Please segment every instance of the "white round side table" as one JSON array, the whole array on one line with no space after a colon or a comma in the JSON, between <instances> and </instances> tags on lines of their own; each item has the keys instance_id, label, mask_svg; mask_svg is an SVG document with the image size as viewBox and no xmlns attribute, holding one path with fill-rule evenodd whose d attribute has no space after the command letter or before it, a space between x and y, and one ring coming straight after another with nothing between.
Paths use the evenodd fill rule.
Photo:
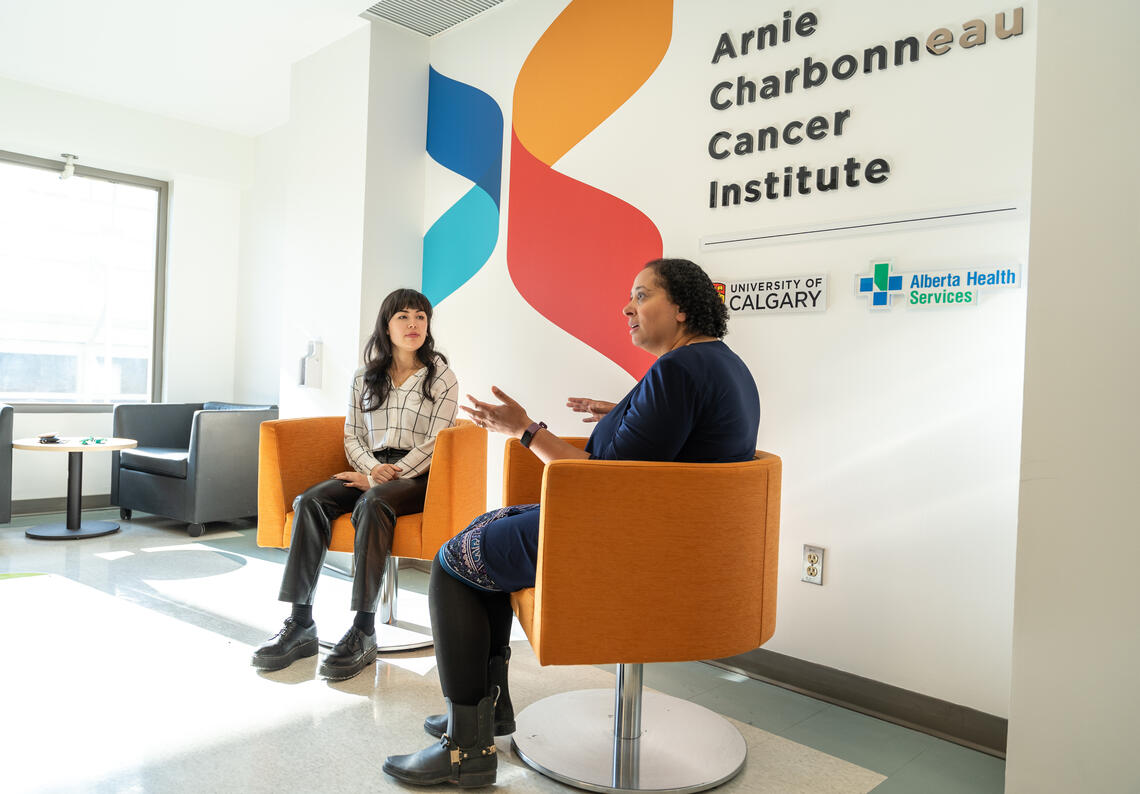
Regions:
<instances>
[{"instance_id":1,"label":"white round side table","mask_svg":"<svg viewBox=\"0 0 1140 794\"><path fill-rule=\"evenodd\" d=\"M16 439L12 445L14 449L43 452L68 452L68 481L66 519L65 523L51 523L28 528L25 533L28 537L54 540L93 537L110 534L119 530L119 523L111 521L81 521L82 453L97 451L114 451L136 447L137 440L121 438L105 438L99 443L82 444L83 439L79 437L62 437L59 442L51 444L40 443L38 438Z\"/></svg>"}]
</instances>

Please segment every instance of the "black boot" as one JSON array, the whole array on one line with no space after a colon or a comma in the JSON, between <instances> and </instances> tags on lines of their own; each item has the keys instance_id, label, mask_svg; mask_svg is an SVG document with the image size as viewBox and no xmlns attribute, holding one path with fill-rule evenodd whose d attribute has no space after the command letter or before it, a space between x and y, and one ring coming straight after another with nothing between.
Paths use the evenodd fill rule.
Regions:
<instances>
[{"instance_id":1,"label":"black boot","mask_svg":"<svg viewBox=\"0 0 1140 794\"><path fill-rule=\"evenodd\" d=\"M293 616L285 618L283 627L279 632L256 649L251 659L251 664L254 668L264 671L274 671L286 668L296 660L316 655L319 647L319 641L315 624L311 623L306 627L302 626Z\"/></svg>"},{"instance_id":2,"label":"black boot","mask_svg":"<svg viewBox=\"0 0 1140 794\"><path fill-rule=\"evenodd\" d=\"M491 696L486 696L475 706L455 705L448 699L448 727L440 741L414 754L388 757L383 766L383 771L399 780L416 785L431 785L447 782L455 783L461 787L473 787L493 785L496 779L497 757L493 734L493 704Z\"/></svg>"},{"instance_id":3,"label":"black boot","mask_svg":"<svg viewBox=\"0 0 1140 794\"><path fill-rule=\"evenodd\" d=\"M515 722L513 708L508 689L508 667L511 650L509 645L503 647L498 654L490 658L488 665L488 689L495 698L494 713L494 736L511 735L515 730ZM447 729L447 714L436 714L425 719L424 728L429 735L441 737Z\"/></svg>"},{"instance_id":4,"label":"black boot","mask_svg":"<svg viewBox=\"0 0 1140 794\"><path fill-rule=\"evenodd\" d=\"M364 667L374 662L377 656L377 648L376 633L366 634L354 624L324 659L319 666L319 675L333 681L348 680L362 671Z\"/></svg>"}]
</instances>

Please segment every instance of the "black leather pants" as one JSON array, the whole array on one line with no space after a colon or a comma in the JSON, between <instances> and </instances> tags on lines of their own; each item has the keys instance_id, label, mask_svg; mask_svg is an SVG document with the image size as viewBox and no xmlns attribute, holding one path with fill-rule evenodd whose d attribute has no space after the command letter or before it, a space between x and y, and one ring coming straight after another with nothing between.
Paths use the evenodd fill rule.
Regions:
<instances>
[{"instance_id":1,"label":"black leather pants","mask_svg":"<svg viewBox=\"0 0 1140 794\"><path fill-rule=\"evenodd\" d=\"M289 603L311 605L319 575L331 539L332 523L338 517L351 511L351 519L355 532L354 554L355 570L352 592L351 610L376 613L385 562L391 549L396 517L422 512L427 484L427 473L415 478L394 480L380 484L364 492L352 487L346 487L343 481L332 479L314 485L301 494L294 503L294 516L291 542L278 599Z\"/></svg>"}]
</instances>

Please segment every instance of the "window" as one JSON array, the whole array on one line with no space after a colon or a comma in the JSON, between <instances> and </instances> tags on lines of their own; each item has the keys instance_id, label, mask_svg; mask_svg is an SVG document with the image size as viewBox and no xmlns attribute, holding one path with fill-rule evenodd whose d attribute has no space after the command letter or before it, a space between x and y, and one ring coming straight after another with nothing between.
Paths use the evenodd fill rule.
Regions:
<instances>
[{"instance_id":1,"label":"window","mask_svg":"<svg viewBox=\"0 0 1140 794\"><path fill-rule=\"evenodd\" d=\"M139 402L157 397L161 379L161 319L167 183L154 180L75 166L74 174L62 179L63 163L0 151L0 401L73 404Z\"/></svg>"}]
</instances>

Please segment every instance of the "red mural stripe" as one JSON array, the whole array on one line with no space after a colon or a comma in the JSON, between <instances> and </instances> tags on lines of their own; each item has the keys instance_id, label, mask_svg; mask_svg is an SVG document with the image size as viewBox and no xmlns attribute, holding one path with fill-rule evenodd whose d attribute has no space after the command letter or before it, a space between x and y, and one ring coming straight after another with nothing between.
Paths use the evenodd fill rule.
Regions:
<instances>
[{"instance_id":1,"label":"red mural stripe","mask_svg":"<svg viewBox=\"0 0 1140 794\"><path fill-rule=\"evenodd\" d=\"M547 319L613 361L637 379L650 367L654 357L631 343L622 311L634 277L647 261L661 257L662 243L658 229L646 215L622 200L555 171L528 152L512 129L507 261L511 279L526 301Z\"/></svg>"}]
</instances>

